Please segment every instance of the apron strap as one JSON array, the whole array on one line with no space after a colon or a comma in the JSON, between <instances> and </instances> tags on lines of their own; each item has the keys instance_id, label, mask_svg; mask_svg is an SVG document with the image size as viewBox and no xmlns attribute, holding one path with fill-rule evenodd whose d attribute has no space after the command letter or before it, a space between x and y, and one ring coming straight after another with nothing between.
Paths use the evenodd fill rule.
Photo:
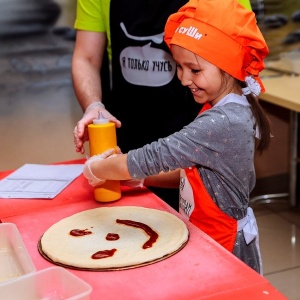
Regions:
<instances>
[{"instance_id":1,"label":"apron strap","mask_svg":"<svg viewBox=\"0 0 300 300\"><path fill-rule=\"evenodd\" d=\"M258 234L256 219L254 215L253 211L251 207L248 207L246 216L242 219L238 220L238 225L237 230L239 231L243 230L243 232L245 239L246 243L248 244L253 240L255 239Z\"/></svg>"}]
</instances>

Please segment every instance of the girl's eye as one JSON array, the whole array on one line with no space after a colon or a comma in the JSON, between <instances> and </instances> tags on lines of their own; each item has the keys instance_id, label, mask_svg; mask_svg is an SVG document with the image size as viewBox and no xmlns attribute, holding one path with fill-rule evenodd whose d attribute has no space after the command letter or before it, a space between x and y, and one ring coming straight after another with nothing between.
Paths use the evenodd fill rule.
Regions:
<instances>
[{"instance_id":1,"label":"girl's eye","mask_svg":"<svg viewBox=\"0 0 300 300\"><path fill-rule=\"evenodd\" d=\"M197 74L202 71L198 69L190 69L190 72L194 74ZM178 69L182 69L182 67L178 64L176 64L176 68Z\"/></svg>"},{"instance_id":2,"label":"girl's eye","mask_svg":"<svg viewBox=\"0 0 300 300\"><path fill-rule=\"evenodd\" d=\"M191 69L191 72L194 74L196 74L200 72L202 70Z\"/></svg>"}]
</instances>

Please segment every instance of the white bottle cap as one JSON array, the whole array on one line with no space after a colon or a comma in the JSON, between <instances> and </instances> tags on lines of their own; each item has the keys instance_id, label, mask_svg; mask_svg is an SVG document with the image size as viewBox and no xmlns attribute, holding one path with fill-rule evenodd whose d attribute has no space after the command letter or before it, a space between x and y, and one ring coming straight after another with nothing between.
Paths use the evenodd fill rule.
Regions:
<instances>
[{"instance_id":1,"label":"white bottle cap","mask_svg":"<svg viewBox=\"0 0 300 300\"><path fill-rule=\"evenodd\" d=\"M98 119L93 119L93 124L105 124L109 122L109 119L103 117L102 113L103 112L99 111L99 115Z\"/></svg>"}]
</instances>

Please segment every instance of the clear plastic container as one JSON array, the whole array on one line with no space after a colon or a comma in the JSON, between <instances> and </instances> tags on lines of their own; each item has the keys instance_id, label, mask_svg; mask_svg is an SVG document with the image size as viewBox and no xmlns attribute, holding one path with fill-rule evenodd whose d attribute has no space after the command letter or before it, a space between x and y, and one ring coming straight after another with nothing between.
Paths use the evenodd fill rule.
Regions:
<instances>
[{"instance_id":1,"label":"clear plastic container","mask_svg":"<svg viewBox=\"0 0 300 300\"><path fill-rule=\"evenodd\" d=\"M74 300L89 300L92 290L91 286L64 268L58 266L54 266L31 274L26 275L0 285L0 300L59 300L63 299Z\"/></svg>"},{"instance_id":2,"label":"clear plastic container","mask_svg":"<svg viewBox=\"0 0 300 300\"><path fill-rule=\"evenodd\" d=\"M31 258L25 246L18 229L16 225L12 223L0 223L0 285L4 282L14 279L24 275L34 273L36 270Z\"/></svg>"}]
</instances>

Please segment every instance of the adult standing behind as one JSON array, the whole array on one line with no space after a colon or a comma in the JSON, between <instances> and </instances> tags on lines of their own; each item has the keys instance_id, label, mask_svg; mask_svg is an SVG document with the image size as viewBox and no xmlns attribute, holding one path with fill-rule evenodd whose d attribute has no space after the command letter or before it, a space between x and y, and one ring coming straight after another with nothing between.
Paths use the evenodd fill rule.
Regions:
<instances>
[{"instance_id":1,"label":"adult standing behind","mask_svg":"<svg viewBox=\"0 0 300 300\"><path fill-rule=\"evenodd\" d=\"M124 153L179 130L195 118L199 111L201 106L194 101L190 90L182 86L176 75L176 65L163 38L164 28L167 18L188 1L184 0L150 0L146 1L134 0L129 1L113 0L78 0L76 21L74 26L77 31L76 41L72 64L72 72L74 88L76 95L84 113L74 130L74 141L77 152L84 153L84 142L88 140L87 131L87 126L94 119L98 117L98 111L102 111L104 117L108 118L116 124L118 145ZM178 189L167 189L151 188L151 190L175 208L178 207L173 203L178 203ZM103 58L107 49L111 72L111 81L108 74L104 74ZM247 8L251 8L249 0L239 1ZM108 90L105 94L103 89Z\"/></svg>"}]
</instances>

